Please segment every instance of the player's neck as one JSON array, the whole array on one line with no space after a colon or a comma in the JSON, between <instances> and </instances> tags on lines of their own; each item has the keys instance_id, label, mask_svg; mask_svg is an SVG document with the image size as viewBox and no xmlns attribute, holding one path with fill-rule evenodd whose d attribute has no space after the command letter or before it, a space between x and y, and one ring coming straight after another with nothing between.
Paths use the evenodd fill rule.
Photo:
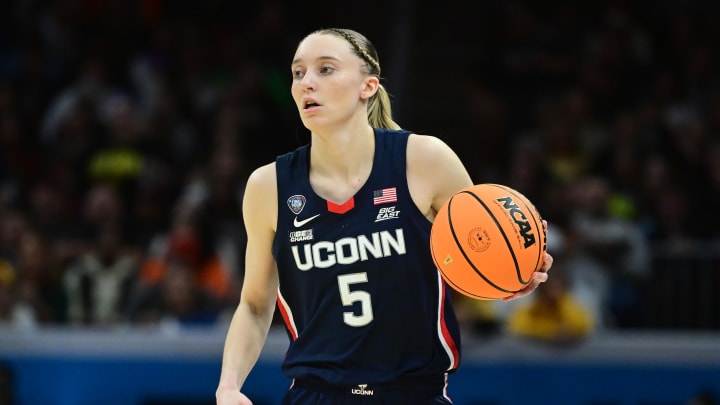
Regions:
<instances>
[{"instance_id":1,"label":"player's neck","mask_svg":"<svg viewBox=\"0 0 720 405\"><path fill-rule=\"evenodd\" d=\"M372 128L367 126L361 129L353 128L348 128L337 130L330 134L319 135L313 134L313 138L311 150L311 171L324 176L352 176L354 172L363 171L367 166L372 164L375 151L375 142Z\"/></svg>"},{"instance_id":2,"label":"player's neck","mask_svg":"<svg viewBox=\"0 0 720 405\"><path fill-rule=\"evenodd\" d=\"M313 138L313 144L311 150L310 181L317 193L329 200L343 202L357 191L364 184L371 173L375 150L375 141L372 128L368 127L361 133L336 133L329 137L321 137Z\"/></svg>"}]
</instances>

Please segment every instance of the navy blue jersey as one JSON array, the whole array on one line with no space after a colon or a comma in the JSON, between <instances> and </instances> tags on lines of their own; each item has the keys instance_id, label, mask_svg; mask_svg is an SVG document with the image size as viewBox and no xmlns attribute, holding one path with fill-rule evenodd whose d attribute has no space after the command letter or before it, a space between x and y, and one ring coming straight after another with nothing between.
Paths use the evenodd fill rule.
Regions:
<instances>
[{"instance_id":1,"label":"navy blue jersey","mask_svg":"<svg viewBox=\"0 0 720 405\"><path fill-rule=\"evenodd\" d=\"M415 205L409 193L406 174L406 154L409 132L376 129L374 162L368 180L351 199L342 204L330 202L316 195L309 182L310 144L276 158L278 189L278 224L273 249L279 272L278 307L284 319L291 341L282 366L283 372L290 378L315 378L334 384L377 383L421 379L454 370L458 366L460 354L460 334L449 293L430 255L429 238L431 223Z\"/></svg>"}]
</instances>

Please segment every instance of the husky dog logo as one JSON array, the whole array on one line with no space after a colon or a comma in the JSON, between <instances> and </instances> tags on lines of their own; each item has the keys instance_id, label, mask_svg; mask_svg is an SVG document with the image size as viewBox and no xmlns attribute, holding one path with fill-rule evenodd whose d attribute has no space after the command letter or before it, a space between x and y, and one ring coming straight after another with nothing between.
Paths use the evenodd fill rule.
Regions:
<instances>
[{"instance_id":1,"label":"husky dog logo","mask_svg":"<svg viewBox=\"0 0 720 405\"><path fill-rule=\"evenodd\" d=\"M302 195L292 195L287 201L288 206L292 212L296 215L302 211L304 207L306 202L306 198Z\"/></svg>"}]
</instances>

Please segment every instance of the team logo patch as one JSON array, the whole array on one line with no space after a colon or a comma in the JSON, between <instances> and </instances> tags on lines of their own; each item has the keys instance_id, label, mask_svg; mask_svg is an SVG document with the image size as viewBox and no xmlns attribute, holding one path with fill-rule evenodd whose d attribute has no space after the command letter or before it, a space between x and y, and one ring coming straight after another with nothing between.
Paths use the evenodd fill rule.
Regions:
<instances>
[{"instance_id":1,"label":"team logo patch","mask_svg":"<svg viewBox=\"0 0 720 405\"><path fill-rule=\"evenodd\" d=\"M374 222L378 222L386 220L395 219L399 218L400 210L396 210L394 206L380 208L377 216Z\"/></svg>"},{"instance_id":2,"label":"team logo patch","mask_svg":"<svg viewBox=\"0 0 720 405\"><path fill-rule=\"evenodd\" d=\"M308 230L294 231L289 232L289 240L291 243L314 240L313 239L313 230L311 229L306 229Z\"/></svg>"},{"instance_id":3,"label":"team logo patch","mask_svg":"<svg viewBox=\"0 0 720 405\"><path fill-rule=\"evenodd\" d=\"M292 212L296 215L300 213L303 209L305 207L306 199L303 195L292 195L287 201L288 206Z\"/></svg>"},{"instance_id":4,"label":"team logo patch","mask_svg":"<svg viewBox=\"0 0 720 405\"><path fill-rule=\"evenodd\" d=\"M368 384L359 384L356 388L352 388L350 392L354 395L371 396L375 395L374 394L374 390L370 389L369 390Z\"/></svg>"},{"instance_id":5,"label":"team logo patch","mask_svg":"<svg viewBox=\"0 0 720 405\"><path fill-rule=\"evenodd\" d=\"M320 214L317 214L313 216L299 221L297 216L295 217L293 223L296 228L301 227L305 225L316 218L320 216Z\"/></svg>"}]
</instances>

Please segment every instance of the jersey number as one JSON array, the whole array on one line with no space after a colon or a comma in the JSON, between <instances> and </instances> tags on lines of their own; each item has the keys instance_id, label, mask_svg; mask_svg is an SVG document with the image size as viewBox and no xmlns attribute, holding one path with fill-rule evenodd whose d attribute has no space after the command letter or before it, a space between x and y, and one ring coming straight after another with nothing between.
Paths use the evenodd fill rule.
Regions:
<instances>
[{"instance_id":1,"label":"jersey number","mask_svg":"<svg viewBox=\"0 0 720 405\"><path fill-rule=\"evenodd\" d=\"M343 313L344 322L349 326L358 327L364 326L368 324L373 320L373 316L371 302L371 296L367 291L359 290L350 291L350 284L367 283L367 273L357 273L341 275L338 276L338 285L343 306L347 307L352 305L356 302L360 302L361 308L359 315L352 311L348 311Z\"/></svg>"}]
</instances>

